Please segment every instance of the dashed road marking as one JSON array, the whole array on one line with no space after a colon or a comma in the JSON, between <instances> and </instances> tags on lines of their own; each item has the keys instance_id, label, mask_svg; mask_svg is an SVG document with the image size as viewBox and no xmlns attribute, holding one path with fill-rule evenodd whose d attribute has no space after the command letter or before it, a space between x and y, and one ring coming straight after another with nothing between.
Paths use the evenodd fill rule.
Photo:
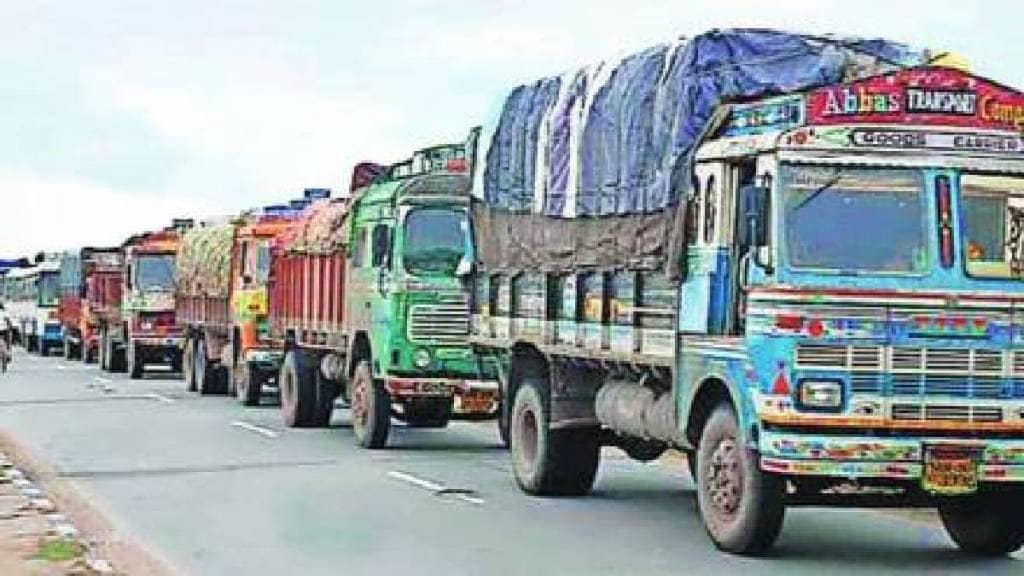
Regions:
<instances>
[{"instance_id":1,"label":"dashed road marking","mask_svg":"<svg viewBox=\"0 0 1024 576\"><path fill-rule=\"evenodd\" d=\"M152 393L144 395L148 398L152 398L161 402L170 404L171 403L175 403L174 399L163 395L158 393Z\"/></svg>"},{"instance_id":2,"label":"dashed road marking","mask_svg":"<svg viewBox=\"0 0 1024 576\"><path fill-rule=\"evenodd\" d=\"M427 490L439 496L448 495L452 496L457 499L475 505L482 505L486 502L481 498L471 495L475 492L471 490L456 488L451 488L430 480L422 478L400 471L389 471L388 476L393 478Z\"/></svg>"},{"instance_id":3,"label":"dashed road marking","mask_svg":"<svg viewBox=\"0 0 1024 576\"><path fill-rule=\"evenodd\" d=\"M264 436L268 438L278 438L278 433L267 428L242 421L233 421L229 425L250 431Z\"/></svg>"},{"instance_id":4,"label":"dashed road marking","mask_svg":"<svg viewBox=\"0 0 1024 576\"><path fill-rule=\"evenodd\" d=\"M104 377L98 376L94 376L93 379L96 382L103 384L109 384L113 383L113 380Z\"/></svg>"}]
</instances>

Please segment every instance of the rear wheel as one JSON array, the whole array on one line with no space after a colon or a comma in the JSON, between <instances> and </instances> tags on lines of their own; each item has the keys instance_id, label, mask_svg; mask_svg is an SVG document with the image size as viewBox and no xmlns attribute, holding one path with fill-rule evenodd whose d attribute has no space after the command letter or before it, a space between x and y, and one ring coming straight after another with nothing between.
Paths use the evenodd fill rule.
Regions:
<instances>
[{"instance_id":1,"label":"rear wheel","mask_svg":"<svg viewBox=\"0 0 1024 576\"><path fill-rule=\"evenodd\" d=\"M38 352L41 357L48 357L50 350L49 345L46 341L40 340L37 347L38 348Z\"/></svg>"},{"instance_id":2,"label":"rear wheel","mask_svg":"<svg viewBox=\"0 0 1024 576\"><path fill-rule=\"evenodd\" d=\"M696 479L698 507L707 531L715 545L724 551L749 555L758 554L770 548L780 533L784 518L783 491L779 479L760 470L757 454L744 445L735 413L731 406L724 404L714 410L705 424L699 443Z\"/></svg>"},{"instance_id":3,"label":"rear wheel","mask_svg":"<svg viewBox=\"0 0 1024 576\"><path fill-rule=\"evenodd\" d=\"M110 372L109 361L110 355L108 345L109 347L109 338L106 329L101 329L100 340L98 348L98 360L99 366L102 371Z\"/></svg>"},{"instance_id":4,"label":"rear wheel","mask_svg":"<svg viewBox=\"0 0 1024 576\"><path fill-rule=\"evenodd\" d=\"M383 448L386 444L390 429L391 413L391 399L382 382L374 379L368 361L362 360L357 365L352 379L350 396L353 427L358 444L365 448Z\"/></svg>"},{"instance_id":5,"label":"rear wheel","mask_svg":"<svg viewBox=\"0 0 1024 576\"><path fill-rule=\"evenodd\" d=\"M62 350L63 356L65 360L71 360L75 358L74 350L73 345L68 338L65 338L63 344Z\"/></svg>"},{"instance_id":6,"label":"rear wheel","mask_svg":"<svg viewBox=\"0 0 1024 576\"><path fill-rule=\"evenodd\" d=\"M235 392L236 397L244 406L258 406L260 403L265 376L253 366L246 362L235 363L228 378L234 382Z\"/></svg>"},{"instance_id":7,"label":"rear wheel","mask_svg":"<svg viewBox=\"0 0 1024 576\"><path fill-rule=\"evenodd\" d=\"M182 372L186 385L187 391L192 392L197 391L196 373L195 366L195 344L193 338L187 338L182 355Z\"/></svg>"},{"instance_id":8,"label":"rear wheel","mask_svg":"<svg viewBox=\"0 0 1024 576\"><path fill-rule=\"evenodd\" d=\"M279 391L282 415L286 425L290 427L310 427L316 425L316 395L314 375L308 363L305 353L299 349L292 349L287 352L282 366L279 381Z\"/></svg>"},{"instance_id":9,"label":"rear wheel","mask_svg":"<svg viewBox=\"0 0 1024 576\"><path fill-rule=\"evenodd\" d=\"M1024 546L1024 491L1018 489L987 492L967 497L959 497L942 502L939 506L939 514L947 533L962 551L971 555L996 557L1011 554Z\"/></svg>"},{"instance_id":10,"label":"rear wheel","mask_svg":"<svg viewBox=\"0 0 1024 576\"><path fill-rule=\"evenodd\" d=\"M205 339L200 339L195 341L194 355L195 355L194 377L196 381L196 387L201 395L222 394L225 392L226 384L226 378L218 366L210 360L207 343Z\"/></svg>"},{"instance_id":11,"label":"rear wheel","mask_svg":"<svg viewBox=\"0 0 1024 576\"><path fill-rule=\"evenodd\" d=\"M315 425L319 427L329 427L333 412L335 401L339 395L340 391L340 385L337 381L325 379L321 373L318 367L314 367L315 374L317 399L316 404Z\"/></svg>"},{"instance_id":12,"label":"rear wheel","mask_svg":"<svg viewBox=\"0 0 1024 576\"><path fill-rule=\"evenodd\" d=\"M550 404L547 399L543 381L539 379L525 379L517 389L511 416L510 443L515 478L521 489L530 494L570 496L583 495L590 491L595 480L600 458L600 436L598 428L576 428L552 430L550 424Z\"/></svg>"}]
</instances>

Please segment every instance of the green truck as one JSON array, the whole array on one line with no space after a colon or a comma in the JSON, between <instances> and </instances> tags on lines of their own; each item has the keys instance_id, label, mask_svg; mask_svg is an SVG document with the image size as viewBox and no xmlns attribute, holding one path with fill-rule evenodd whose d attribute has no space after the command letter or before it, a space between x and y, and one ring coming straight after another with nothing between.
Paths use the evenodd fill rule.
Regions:
<instances>
[{"instance_id":1,"label":"green truck","mask_svg":"<svg viewBox=\"0 0 1024 576\"><path fill-rule=\"evenodd\" d=\"M365 186L354 187L353 195L313 206L290 234L281 235L272 250L270 317L271 338L286 352L278 382L283 416L289 426L327 426L338 395L350 404L356 437L361 447L376 448L386 445L393 416L411 427L441 428L453 417L490 417L498 411L497 385L487 367L479 363L469 347L469 297L459 274L468 270L470 251L468 212L471 186L466 143L422 149L407 161L380 170Z\"/></svg>"}]
</instances>

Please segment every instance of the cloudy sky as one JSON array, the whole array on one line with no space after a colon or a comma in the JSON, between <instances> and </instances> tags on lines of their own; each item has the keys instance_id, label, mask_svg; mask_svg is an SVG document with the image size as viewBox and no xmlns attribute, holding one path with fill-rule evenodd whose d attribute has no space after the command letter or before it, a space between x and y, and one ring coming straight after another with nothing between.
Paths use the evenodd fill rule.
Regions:
<instances>
[{"instance_id":1,"label":"cloudy sky","mask_svg":"<svg viewBox=\"0 0 1024 576\"><path fill-rule=\"evenodd\" d=\"M1019 28L1024 7L1019 1L762 1L450 0L310 0L270 1L177 0L173 2L0 0L0 256L20 255L34 250L117 243L131 233L167 224L172 217L226 214L294 197L306 186L345 187L352 163L364 159L395 161L412 149L437 142L461 140L470 126L480 122L507 87L610 55L716 27L755 26L884 37L963 54L979 73L1024 88L1024 45Z\"/></svg>"}]
</instances>

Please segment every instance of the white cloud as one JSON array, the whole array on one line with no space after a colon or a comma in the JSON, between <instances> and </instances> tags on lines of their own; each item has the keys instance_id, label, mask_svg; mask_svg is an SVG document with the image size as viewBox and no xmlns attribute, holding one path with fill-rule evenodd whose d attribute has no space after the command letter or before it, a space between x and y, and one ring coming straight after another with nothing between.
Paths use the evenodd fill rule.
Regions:
<instances>
[{"instance_id":1,"label":"white cloud","mask_svg":"<svg viewBox=\"0 0 1024 576\"><path fill-rule=\"evenodd\" d=\"M89 245L96 246L118 245L132 234L162 228L169 225L172 217L211 213L211 207L203 202L178 196L143 194L94 185L87 181L41 177L37 175L0 172L0 257L19 257L33 254L39 251L57 251Z\"/></svg>"}]
</instances>

